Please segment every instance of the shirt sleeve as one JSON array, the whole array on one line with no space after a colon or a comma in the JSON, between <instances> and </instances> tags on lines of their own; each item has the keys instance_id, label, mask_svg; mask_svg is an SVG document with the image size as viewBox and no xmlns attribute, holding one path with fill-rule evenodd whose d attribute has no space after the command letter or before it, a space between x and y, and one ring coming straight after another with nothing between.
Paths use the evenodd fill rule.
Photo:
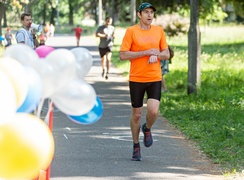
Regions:
<instances>
[{"instance_id":1,"label":"shirt sleeve","mask_svg":"<svg viewBox=\"0 0 244 180\"><path fill-rule=\"evenodd\" d=\"M16 35L16 39L17 43L24 42L25 44L25 36L23 32L17 32Z\"/></svg>"},{"instance_id":2,"label":"shirt sleeve","mask_svg":"<svg viewBox=\"0 0 244 180\"><path fill-rule=\"evenodd\" d=\"M99 26L96 32L97 33L101 32L102 30L102 26Z\"/></svg>"},{"instance_id":3,"label":"shirt sleeve","mask_svg":"<svg viewBox=\"0 0 244 180\"><path fill-rule=\"evenodd\" d=\"M162 34L160 42L160 46L161 50L163 50L167 48L168 48L168 47L165 34L163 28L162 30Z\"/></svg>"},{"instance_id":4,"label":"shirt sleeve","mask_svg":"<svg viewBox=\"0 0 244 180\"><path fill-rule=\"evenodd\" d=\"M132 33L131 29L127 29L123 39L122 42L120 49L120 51L130 51L131 49L132 44L133 40L133 35L132 37L133 31Z\"/></svg>"}]
</instances>

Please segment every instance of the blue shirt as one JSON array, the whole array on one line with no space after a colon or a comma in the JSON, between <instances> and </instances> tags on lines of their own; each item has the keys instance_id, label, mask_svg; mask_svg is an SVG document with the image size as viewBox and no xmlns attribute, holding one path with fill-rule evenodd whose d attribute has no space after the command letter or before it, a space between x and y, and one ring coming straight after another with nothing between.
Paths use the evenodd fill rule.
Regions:
<instances>
[{"instance_id":1,"label":"blue shirt","mask_svg":"<svg viewBox=\"0 0 244 180\"><path fill-rule=\"evenodd\" d=\"M25 42L23 43L29 46L34 49L35 45L34 47L34 41L32 36L30 32L30 31L27 30L23 28L22 28L18 31L17 31L16 35L16 39L17 43Z\"/></svg>"}]
</instances>

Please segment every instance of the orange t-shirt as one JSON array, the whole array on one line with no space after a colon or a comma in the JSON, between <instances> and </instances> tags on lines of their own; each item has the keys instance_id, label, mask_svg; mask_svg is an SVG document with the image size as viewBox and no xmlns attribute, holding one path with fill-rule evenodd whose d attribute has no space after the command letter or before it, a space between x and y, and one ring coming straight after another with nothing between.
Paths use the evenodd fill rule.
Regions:
<instances>
[{"instance_id":1,"label":"orange t-shirt","mask_svg":"<svg viewBox=\"0 0 244 180\"><path fill-rule=\"evenodd\" d=\"M120 49L120 51L132 51L136 52L146 50L153 48L156 48L160 50L160 51L165 49L168 48L164 31L162 27L158 26L151 25L151 28L148 30L144 30L140 28L138 24L128 28L123 39ZM162 75L160 65L160 60L159 58L157 63L148 64L148 61L150 56L143 56L143 57L132 59L130 61L130 73L129 80L135 82L150 82L161 81L162 79Z\"/></svg>"}]
</instances>

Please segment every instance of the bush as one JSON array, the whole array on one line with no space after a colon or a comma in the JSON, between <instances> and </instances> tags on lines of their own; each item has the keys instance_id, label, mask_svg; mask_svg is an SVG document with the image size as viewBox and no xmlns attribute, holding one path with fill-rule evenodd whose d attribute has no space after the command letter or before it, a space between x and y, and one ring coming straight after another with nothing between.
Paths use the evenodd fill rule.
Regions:
<instances>
[{"instance_id":1,"label":"bush","mask_svg":"<svg viewBox=\"0 0 244 180\"><path fill-rule=\"evenodd\" d=\"M177 36L182 34L186 34L188 30L189 26L189 18L185 18L175 13L171 14L168 14L157 16L155 20L155 24L158 25L162 26L166 34L170 37Z\"/></svg>"}]
</instances>

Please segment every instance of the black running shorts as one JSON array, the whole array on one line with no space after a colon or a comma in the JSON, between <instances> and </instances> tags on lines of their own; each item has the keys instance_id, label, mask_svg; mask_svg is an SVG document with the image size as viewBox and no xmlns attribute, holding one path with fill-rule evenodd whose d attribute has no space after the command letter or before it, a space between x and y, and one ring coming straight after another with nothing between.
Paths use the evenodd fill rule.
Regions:
<instances>
[{"instance_id":1,"label":"black running shorts","mask_svg":"<svg viewBox=\"0 0 244 180\"><path fill-rule=\"evenodd\" d=\"M150 99L155 99L160 101L161 97L161 81L153 82L142 83L140 82L131 82L130 80L129 85L130 91L131 103L131 104L133 108L138 108L143 106L143 101L145 93L145 91L147 95L147 99L152 98Z\"/></svg>"},{"instance_id":2,"label":"black running shorts","mask_svg":"<svg viewBox=\"0 0 244 180\"><path fill-rule=\"evenodd\" d=\"M112 52L112 45L111 47L103 48L99 48L99 53L101 58L109 52Z\"/></svg>"}]
</instances>

